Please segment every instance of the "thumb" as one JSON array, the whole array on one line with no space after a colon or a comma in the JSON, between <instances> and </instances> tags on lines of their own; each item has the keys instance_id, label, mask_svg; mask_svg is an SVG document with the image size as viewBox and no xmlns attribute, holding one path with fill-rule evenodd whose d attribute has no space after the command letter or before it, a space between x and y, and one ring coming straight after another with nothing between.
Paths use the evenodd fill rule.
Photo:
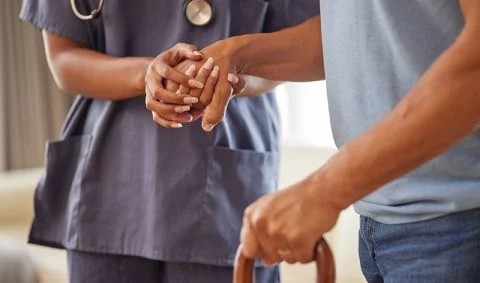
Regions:
<instances>
[{"instance_id":1,"label":"thumb","mask_svg":"<svg viewBox=\"0 0 480 283\"><path fill-rule=\"evenodd\" d=\"M228 80L232 86L233 88L233 95L241 95L245 89L247 83L245 78L236 74L231 73L229 74L228 75Z\"/></svg>"},{"instance_id":2,"label":"thumb","mask_svg":"<svg viewBox=\"0 0 480 283\"><path fill-rule=\"evenodd\" d=\"M243 252L246 258L253 259L259 256L260 250L260 246L258 241L257 240L248 220L244 216L243 222L243 226L241 232L241 243L243 248Z\"/></svg>"}]
</instances>

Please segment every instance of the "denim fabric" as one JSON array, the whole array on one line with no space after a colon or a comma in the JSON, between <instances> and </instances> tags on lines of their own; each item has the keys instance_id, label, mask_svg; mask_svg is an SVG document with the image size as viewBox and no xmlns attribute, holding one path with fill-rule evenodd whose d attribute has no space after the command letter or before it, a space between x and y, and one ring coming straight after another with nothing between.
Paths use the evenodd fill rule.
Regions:
<instances>
[{"instance_id":1,"label":"denim fabric","mask_svg":"<svg viewBox=\"0 0 480 283\"><path fill-rule=\"evenodd\" d=\"M475 283L480 282L480 209L476 209L449 215L431 220L406 224L383 224L366 217L361 218L359 246L359 252L362 270L369 283L379 283L383 282L392 283L400 282L419 283Z\"/></svg>"}]
</instances>

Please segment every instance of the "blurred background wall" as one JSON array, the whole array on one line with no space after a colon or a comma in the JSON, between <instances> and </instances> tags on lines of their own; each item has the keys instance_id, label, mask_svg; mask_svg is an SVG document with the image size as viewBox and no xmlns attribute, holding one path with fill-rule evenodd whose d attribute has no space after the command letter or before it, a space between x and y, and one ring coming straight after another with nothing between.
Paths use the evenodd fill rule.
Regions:
<instances>
[{"instance_id":1,"label":"blurred background wall","mask_svg":"<svg viewBox=\"0 0 480 283\"><path fill-rule=\"evenodd\" d=\"M45 140L55 137L58 133L64 118L68 110L72 97L61 93L56 86L48 69L44 53L43 44L40 33L31 26L24 23L18 19L22 0L1 0L0 5L0 171L7 171L37 167L42 166Z\"/></svg>"}]
</instances>

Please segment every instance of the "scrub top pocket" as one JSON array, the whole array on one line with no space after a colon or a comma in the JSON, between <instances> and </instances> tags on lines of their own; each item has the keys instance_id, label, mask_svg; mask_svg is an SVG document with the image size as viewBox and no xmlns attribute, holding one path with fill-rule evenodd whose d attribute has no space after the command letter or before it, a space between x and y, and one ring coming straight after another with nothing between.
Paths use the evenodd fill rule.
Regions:
<instances>
[{"instance_id":1,"label":"scrub top pocket","mask_svg":"<svg viewBox=\"0 0 480 283\"><path fill-rule=\"evenodd\" d=\"M60 141L55 141L49 142L47 146L45 166L46 171L38 185L35 194L35 221L31 230L30 239L30 243L37 243L36 237L41 238L40 242L56 246L60 243L64 243L68 246L72 241L76 241L75 232L70 229L73 227L72 219L76 219L75 215L80 197L80 193L84 171L84 166L92 140L92 136L88 135L86 136L78 136L68 137Z\"/></svg>"},{"instance_id":2,"label":"scrub top pocket","mask_svg":"<svg viewBox=\"0 0 480 283\"><path fill-rule=\"evenodd\" d=\"M220 147L210 147L210 161L205 193L204 230L217 232L208 237L208 242L204 244L210 247L208 251L217 252L216 256L226 256L230 258L234 258L235 250L239 243L241 225L244 211L247 206L263 195L276 192L277 184L277 175L279 163L279 152L261 152L246 150L236 150Z\"/></svg>"}]
</instances>

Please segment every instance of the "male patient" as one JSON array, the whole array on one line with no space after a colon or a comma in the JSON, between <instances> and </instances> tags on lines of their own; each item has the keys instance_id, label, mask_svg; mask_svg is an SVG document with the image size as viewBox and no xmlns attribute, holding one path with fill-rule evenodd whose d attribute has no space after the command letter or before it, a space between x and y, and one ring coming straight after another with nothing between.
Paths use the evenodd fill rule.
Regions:
<instances>
[{"instance_id":1,"label":"male patient","mask_svg":"<svg viewBox=\"0 0 480 283\"><path fill-rule=\"evenodd\" d=\"M395 1L373 0L321 0L321 15L301 25L277 33L242 36L219 42L201 51L207 56L212 56L222 72L211 102L203 114L204 129L208 130L220 120L231 96L226 72L259 76L271 80L295 81L326 80L333 133L339 150L327 163L308 177L287 189L259 199L246 210L241 238L247 256L260 257L269 265L284 260L288 262L306 262L311 260L316 242L334 226L340 212L352 204L361 216L361 227L359 235L360 256L363 273L369 282L479 282L480 271L480 131L476 130L480 122L480 0L411 0Z\"/></svg>"}]
</instances>

